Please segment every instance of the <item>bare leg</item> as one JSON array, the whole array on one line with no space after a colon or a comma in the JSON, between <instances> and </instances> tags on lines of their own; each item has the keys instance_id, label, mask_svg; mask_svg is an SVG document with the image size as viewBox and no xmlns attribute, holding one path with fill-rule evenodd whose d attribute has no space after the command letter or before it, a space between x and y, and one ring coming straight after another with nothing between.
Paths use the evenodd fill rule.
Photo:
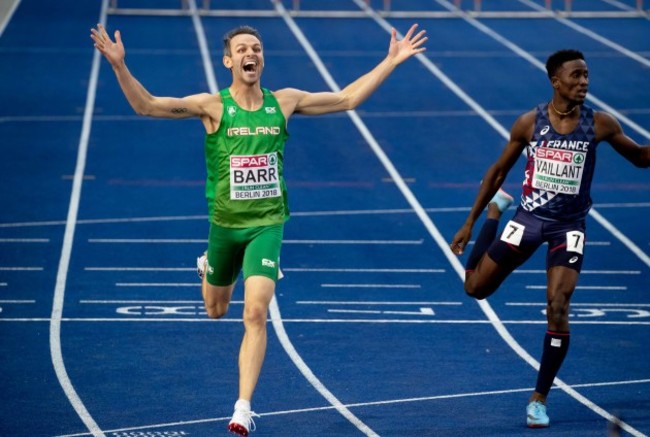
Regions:
<instances>
[{"instance_id":1,"label":"bare leg","mask_svg":"<svg viewBox=\"0 0 650 437\"><path fill-rule=\"evenodd\" d=\"M266 328L268 308L275 290L275 281L263 276L250 276L245 283L244 320L245 332L240 349L239 360L240 382L239 399L251 400L255 387L257 383L265 355L267 343L267 332Z\"/></svg>"},{"instance_id":2,"label":"bare leg","mask_svg":"<svg viewBox=\"0 0 650 437\"><path fill-rule=\"evenodd\" d=\"M227 312L235 284L227 286L217 286L209 284L205 276L202 278L202 294L206 311L209 317L214 319L223 317Z\"/></svg>"},{"instance_id":3,"label":"bare leg","mask_svg":"<svg viewBox=\"0 0 650 437\"><path fill-rule=\"evenodd\" d=\"M569 314L570 300L577 284L579 273L575 270L560 266L549 269L547 276L547 326L549 332L569 334ZM548 360L543 354L540 370L540 375L547 374L546 378L549 382L542 384L544 393L540 393L539 382L538 389L531 396L530 401L539 401L545 404L547 397L547 384L549 388L561 365L567 349L560 358L555 358ZM568 349L568 343L564 346ZM565 340L568 342L568 336Z\"/></svg>"}]
</instances>

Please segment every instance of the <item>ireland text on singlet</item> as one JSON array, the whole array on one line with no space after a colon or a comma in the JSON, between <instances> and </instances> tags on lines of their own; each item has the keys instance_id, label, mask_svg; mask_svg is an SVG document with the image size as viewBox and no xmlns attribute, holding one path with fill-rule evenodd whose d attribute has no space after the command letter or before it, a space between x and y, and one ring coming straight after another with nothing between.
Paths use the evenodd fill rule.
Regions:
<instances>
[{"instance_id":1,"label":"ireland text on singlet","mask_svg":"<svg viewBox=\"0 0 650 437\"><path fill-rule=\"evenodd\" d=\"M283 223L289 216L285 181L283 177L283 164L284 146L288 137L285 118L276 99L268 89L262 89L264 97L262 106L254 111L247 111L238 106L231 95L229 89L220 90L223 106L223 113L218 130L206 136L205 149L207 171L206 194L211 222L221 226L238 228L270 225Z\"/></svg>"}]
</instances>

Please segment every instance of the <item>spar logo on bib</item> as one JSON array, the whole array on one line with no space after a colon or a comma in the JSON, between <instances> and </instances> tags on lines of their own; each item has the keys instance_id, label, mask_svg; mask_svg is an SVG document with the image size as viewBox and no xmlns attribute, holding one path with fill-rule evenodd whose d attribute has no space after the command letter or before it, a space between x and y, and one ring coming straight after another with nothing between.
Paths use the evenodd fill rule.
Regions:
<instances>
[{"instance_id":1,"label":"spar logo on bib","mask_svg":"<svg viewBox=\"0 0 650 437\"><path fill-rule=\"evenodd\" d=\"M280 197L281 193L279 180L278 159L277 153L251 155L232 155L230 158L230 196L231 200L250 200Z\"/></svg>"},{"instance_id":2,"label":"spar logo on bib","mask_svg":"<svg viewBox=\"0 0 650 437\"><path fill-rule=\"evenodd\" d=\"M569 150L562 150L554 148L544 147L537 147L534 155L535 169L532 181L532 185L534 188L556 193L563 193L575 195L579 193L581 184L586 156L585 152Z\"/></svg>"}]
</instances>

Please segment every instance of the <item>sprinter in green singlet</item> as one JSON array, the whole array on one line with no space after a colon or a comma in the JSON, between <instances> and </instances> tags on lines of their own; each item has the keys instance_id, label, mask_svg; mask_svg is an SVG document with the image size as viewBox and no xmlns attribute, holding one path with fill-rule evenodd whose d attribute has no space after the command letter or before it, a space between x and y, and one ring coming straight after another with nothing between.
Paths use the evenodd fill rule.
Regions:
<instances>
[{"instance_id":1,"label":"sprinter in green singlet","mask_svg":"<svg viewBox=\"0 0 650 437\"><path fill-rule=\"evenodd\" d=\"M224 317L230 303L235 283L242 269L244 280L244 333L239 356L239 395L228 429L233 433L245 436L254 429L250 402L258 379L265 354L267 341L266 324L268 308L274 294L279 272L279 257L284 223L289 215L283 171L284 144L288 136L286 129L287 121L292 114L318 115L354 109L369 97L400 63L423 51L427 37L414 24L400 41L393 28L387 55L376 67L338 92L311 93L292 88L286 88L273 92L261 87L260 80L265 65L262 40L257 30L247 26L239 27L225 34L223 63L232 73L232 85L217 94L201 93L180 98L152 96L129 71L125 63L125 51L119 31L114 32L114 42L100 23L90 33L95 46L111 65L121 88L131 106L140 115L173 119L200 117L207 133L205 146L207 170L206 196L208 200L210 223L207 263L199 266L205 273L202 284L203 299L209 318Z\"/></svg>"}]
</instances>

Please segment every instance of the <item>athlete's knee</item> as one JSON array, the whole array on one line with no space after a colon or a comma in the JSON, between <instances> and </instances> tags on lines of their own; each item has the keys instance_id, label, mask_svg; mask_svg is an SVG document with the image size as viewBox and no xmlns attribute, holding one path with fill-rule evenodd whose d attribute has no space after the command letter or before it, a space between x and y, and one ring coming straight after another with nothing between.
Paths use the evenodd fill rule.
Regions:
<instances>
[{"instance_id":1,"label":"athlete's knee","mask_svg":"<svg viewBox=\"0 0 650 437\"><path fill-rule=\"evenodd\" d=\"M227 313L229 306L228 304L218 303L214 303L210 304L206 303L205 307L208 317L212 319L218 319L222 317Z\"/></svg>"},{"instance_id":2,"label":"athlete's knee","mask_svg":"<svg viewBox=\"0 0 650 437\"><path fill-rule=\"evenodd\" d=\"M493 288L479 282L475 274L466 273L466 278L464 284L464 290L468 296L478 300L482 300L484 299L494 292Z\"/></svg>"},{"instance_id":3,"label":"athlete's knee","mask_svg":"<svg viewBox=\"0 0 650 437\"><path fill-rule=\"evenodd\" d=\"M490 288L486 287L482 287L471 284L469 284L466 282L464 287L465 291L468 296L478 300L482 300L486 298L494 292L494 290Z\"/></svg>"},{"instance_id":4,"label":"athlete's knee","mask_svg":"<svg viewBox=\"0 0 650 437\"><path fill-rule=\"evenodd\" d=\"M569 319L569 306L568 302L569 301L565 302L554 300L547 302L547 320L551 323L556 324L560 324L567 323Z\"/></svg>"},{"instance_id":5,"label":"athlete's knee","mask_svg":"<svg viewBox=\"0 0 650 437\"><path fill-rule=\"evenodd\" d=\"M232 286L228 287L220 287L211 285L204 280L202 287L202 291L206 312L209 318L216 319L223 317L227 312L229 308L230 298L232 294Z\"/></svg>"},{"instance_id":6,"label":"athlete's knee","mask_svg":"<svg viewBox=\"0 0 650 437\"><path fill-rule=\"evenodd\" d=\"M249 303L245 305L243 318L246 327L254 327L258 328L266 326L268 309L267 306L260 303Z\"/></svg>"}]
</instances>

